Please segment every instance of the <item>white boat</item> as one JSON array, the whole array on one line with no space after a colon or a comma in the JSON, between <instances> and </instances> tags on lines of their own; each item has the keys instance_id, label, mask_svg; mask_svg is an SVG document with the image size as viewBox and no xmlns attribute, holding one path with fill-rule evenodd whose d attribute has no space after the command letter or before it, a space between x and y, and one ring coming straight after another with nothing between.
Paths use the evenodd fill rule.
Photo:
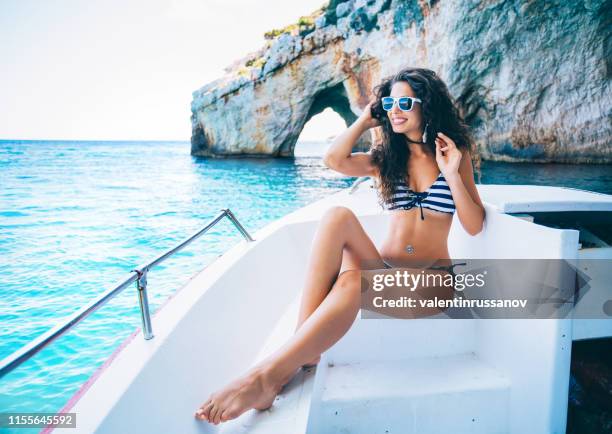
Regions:
<instances>
[{"instance_id":1,"label":"white boat","mask_svg":"<svg viewBox=\"0 0 612 434\"><path fill-rule=\"evenodd\" d=\"M360 319L359 314L349 332L323 355L317 367L301 372L286 386L268 411L249 410L237 419L216 426L194 418L194 411L210 395L280 346L294 332L310 244L322 213L332 205L352 208L375 243L380 245L387 230L389 215L381 211L370 181L362 183L352 192L347 189L291 213L254 234L255 241L239 243L192 278L153 316L154 339L144 340L141 331L127 340L70 401L63 411L77 413L77 429L54 429L54 433L309 433L490 433L565 433L572 341L612 335L612 320L535 319L531 320L492 319ZM515 185L477 185L487 213L484 230L474 238L466 234L455 217L449 239L449 251L453 258L612 258L612 247L587 228L590 217L609 219L612 214L612 196L568 188ZM570 214L583 223L574 228L555 228L551 221L565 221ZM610 286L591 275L600 296L611 298ZM537 223L540 216L547 216L547 226Z\"/></svg>"}]
</instances>

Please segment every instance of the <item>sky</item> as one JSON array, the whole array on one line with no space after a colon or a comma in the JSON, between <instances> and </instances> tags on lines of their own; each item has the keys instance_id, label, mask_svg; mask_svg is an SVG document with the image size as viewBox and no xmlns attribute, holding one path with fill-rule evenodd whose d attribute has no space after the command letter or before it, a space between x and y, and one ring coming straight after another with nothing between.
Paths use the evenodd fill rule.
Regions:
<instances>
[{"instance_id":1,"label":"sky","mask_svg":"<svg viewBox=\"0 0 612 434\"><path fill-rule=\"evenodd\" d=\"M296 22L299 16L309 14L323 4L325 0L99 0L0 0L0 139L105 140L189 140L191 135L190 106L193 91L223 75L223 68L264 44L263 32ZM301 141L324 139L339 132L345 123L329 109L309 121L300 137Z\"/></svg>"}]
</instances>

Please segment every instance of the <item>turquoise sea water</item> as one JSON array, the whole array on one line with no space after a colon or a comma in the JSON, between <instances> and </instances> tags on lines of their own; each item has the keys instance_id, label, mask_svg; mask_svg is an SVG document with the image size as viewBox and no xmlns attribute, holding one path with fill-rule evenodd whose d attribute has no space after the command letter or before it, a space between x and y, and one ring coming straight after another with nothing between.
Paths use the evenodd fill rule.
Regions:
<instances>
[{"instance_id":1,"label":"turquoise sea water","mask_svg":"<svg viewBox=\"0 0 612 434\"><path fill-rule=\"evenodd\" d=\"M169 249L200 228L222 208L229 207L251 233L289 212L350 185L353 178L342 177L325 168L320 158L307 154L321 152L324 143L306 143L296 159L206 159L191 157L187 142L106 142L0 141L0 359L7 356L124 278L131 269ZM11 374L0 380L0 411L58 411L92 373L140 323L135 291L129 288L87 320ZM560 185L612 194L612 166L483 163L481 183ZM153 311L194 274L241 239L230 223L225 220L208 234L149 274L149 296Z\"/></svg>"}]
</instances>

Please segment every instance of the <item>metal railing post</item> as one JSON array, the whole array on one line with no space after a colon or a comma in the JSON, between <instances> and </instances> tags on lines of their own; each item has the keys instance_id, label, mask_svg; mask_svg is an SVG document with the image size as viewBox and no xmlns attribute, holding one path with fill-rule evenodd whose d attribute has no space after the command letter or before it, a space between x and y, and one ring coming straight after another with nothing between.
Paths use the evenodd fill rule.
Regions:
<instances>
[{"instance_id":1,"label":"metal railing post","mask_svg":"<svg viewBox=\"0 0 612 434\"><path fill-rule=\"evenodd\" d=\"M251 242L255 241L254 240L246 230L239 222L231 211L230 209L223 209L222 212L224 212L226 215L234 225L247 241Z\"/></svg>"},{"instance_id":2,"label":"metal railing post","mask_svg":"<svg viewBox=\"0 0 612 434\"><path fill-rule=\"evenodd\" d=\"M154 336L152 329L151 319L147 293L147 277L148 269L144 268L143 270L136 269L131 271L137 272L138 277L136 281L136 285L141 315L143 335L145 340L151 340Z\"/></svg>"}]
</instances>

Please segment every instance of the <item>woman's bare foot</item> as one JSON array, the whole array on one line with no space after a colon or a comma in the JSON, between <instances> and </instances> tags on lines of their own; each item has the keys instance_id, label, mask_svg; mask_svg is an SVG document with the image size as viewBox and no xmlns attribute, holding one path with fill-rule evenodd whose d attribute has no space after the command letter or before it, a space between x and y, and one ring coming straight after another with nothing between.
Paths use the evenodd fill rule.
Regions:
<instances>
[{"instance_id":1,"label":"woman's bare foot","mask_svg":"<svg viewBox=\"0 0 612 434\"><path fill-rule=\"evenodd\" d=\"M221 390L211 394L208 400L196 411L195 416L198 419L207 421L216 425L223 422L236 418L246 411L252 408L260 410L264 410L272 406L274 399L282 388L283 382L275 379L263 367L256 367L247 374L231 383Z\"/></svg>"}]
</instances>

